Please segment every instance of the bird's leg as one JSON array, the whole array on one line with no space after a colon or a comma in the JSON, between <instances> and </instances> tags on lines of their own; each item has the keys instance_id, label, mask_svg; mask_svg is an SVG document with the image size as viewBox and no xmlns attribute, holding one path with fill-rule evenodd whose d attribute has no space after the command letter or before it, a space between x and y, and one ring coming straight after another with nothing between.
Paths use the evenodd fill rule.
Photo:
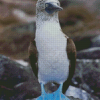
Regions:
<instances>
[{"instance_id":1,"label":"bird's leg","mask_svg":"<svg viewBox=\"0 0 100 100\"><path fill-rule=\"evenodd\" d=\"M57 100L71 100L67 98L62 92L62 90L63 84L61 83L57 91Z\"/></svg>"},{"instance_id":2,"label":"bird's leg","mask_svg":"<svg viewBox=\"0 0 100 100\"><path fill-rule=\"evenodd\" d=\"M63 84L60 84L60 85L57 91L54 92L49 94L45 92L44 85L45 84L41 83L41 92L42 92L40 97L39 97L35 100L71 100L67 98L62 92L62 88Z\"/></svg>"},{"instance_id":3,"label":"bird's leg","mask_svg":"<svg viewBox=\"0 0 100 100\"><path fill-rule=\"evenodd\" d=\"M45 93L44 84L42 83L40 83L41 87L41 91L42 93L41 94L43 98L43 100L44 100Z\"/></svg>"},{"instance_id":4,"label":"bird's leg","mask_svg":"<svg viewBox=\"0 0 100 100\"><path fill-rule=\"evenodd\" d=\"M59 87L59 93L60 99L58 100L62 100L61 96L62 92L63 83L61 83Z\"/></svg>"},{"instance_id":5,"label":"bird's leg","mask_svg":"<svg viewBox=\"0 0 100 100\"><path fill-rule=\"evenodd\" d=\"M62 96L62 88L63 84L60 84L60 85L57 91L54 92L55 99L53 100L63 100L61 96Z\"/></svg>"}]
</instances>

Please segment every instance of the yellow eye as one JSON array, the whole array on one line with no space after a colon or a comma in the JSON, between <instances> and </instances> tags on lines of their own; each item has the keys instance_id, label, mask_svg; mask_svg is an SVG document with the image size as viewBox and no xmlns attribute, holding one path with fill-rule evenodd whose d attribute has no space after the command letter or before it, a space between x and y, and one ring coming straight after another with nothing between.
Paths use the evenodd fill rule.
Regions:
<instances>
[{"instance_id":1,"label":"yellow eye","mask_svg":"<svg viewBox=\"0 0 100 100\"><path fill-rule=\"evenodd\" d=\"M58 6L60 6L60 3L57 3Z\"/></svg>"},{"instance_id":2,"label":"yellow eye","mask_svg":"<svg viewBox=\"0 0 100 100\"><path fill-rule=\"evenodd\" d=\"M45 7L48 7L49 5L50 4L45 4Z\"/></svg>"}]
</instances>

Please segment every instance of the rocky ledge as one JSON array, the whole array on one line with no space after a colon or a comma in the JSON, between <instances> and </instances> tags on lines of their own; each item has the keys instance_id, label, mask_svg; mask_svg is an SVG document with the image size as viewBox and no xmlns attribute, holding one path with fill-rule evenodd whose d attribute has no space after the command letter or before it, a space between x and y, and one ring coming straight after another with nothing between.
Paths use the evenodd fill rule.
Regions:
<instances>
[{"instance_id":1,"label":"rocky ledge","mask_svg":"<svg viewBox=\"0 0 100 100\"><path fill-rule=\"evenodd\" d=\"M18 63L3 55L0 55L0 100L33 100L39 96L41 95L41 93L40 84L39 84L37 79L34 75L30 66L29 65L25 66L22 65ZM71 100L99 100L100 88L100 84L98 80L100 80L99 73L100 75L100 69L99 64L100 66L100 60L82 60L77 59L76 69L75 74L72 80L72 83L66 92L65 96L66 95ZM46 91L51 92L57 90L58 86L54 85L53 87L49 82L45 87Z\"/></svg>"},{"instance_id":2,"label":"rocky ledge","mask_svg":"<svg viewBox=\"0 0 100 100\"><path fill-rule=\"evenodd\" d=\"M34 98L36 98L41 95L40 83L39 85L37 78L35 77L33 72L32 71L30 66L24 66L18 63L3 55L0 55L0 100L34 100ZM50 89L51 83L50 83L45 86L47 87L45 87L48 92L52 92L56 90L57 90L57 86L51 87ZM70 96L70 100L81 100L76 98L75 98Z\"/></svg>"}]
</instances>

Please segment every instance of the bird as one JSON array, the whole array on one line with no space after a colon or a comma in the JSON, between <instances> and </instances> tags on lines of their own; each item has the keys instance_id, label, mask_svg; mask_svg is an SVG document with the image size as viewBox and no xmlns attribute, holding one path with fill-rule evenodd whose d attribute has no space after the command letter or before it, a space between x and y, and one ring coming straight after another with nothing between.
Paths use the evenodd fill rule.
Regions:
<instances>
[{"instance_id":1,"label":"bird","mask_svg":"<svg viewBox=\"0 0 100 100\"><path fill-rule=\"evenodd\" d=\"M63 100L69 100L67 97L66 99L62 93L62 90L64 93L69 86L71 82L71 80L74 74L76 62L76 48L74 43L73 40L63 33L62 29L61 28L58 16L58 12L64 9L60 6L60 2L57 0L38 0L36 6L36 32L34 38L30 43L28 51L29 53L29 58L32 69L34 73L38 78L38 80L41 86L41 89L43 98L46 98L43 96L47 93L45 93L44 85L48 83L49 82L54 82L60 85L59 86L58 90L54 93L58 93L59 94L57 98L57 100L62 100L63 96L65 99ZM42 100L42 99L36 99L38 100ZM44 99L43 100L47 100L48 99Z\"/></svg>"}]
</instances>

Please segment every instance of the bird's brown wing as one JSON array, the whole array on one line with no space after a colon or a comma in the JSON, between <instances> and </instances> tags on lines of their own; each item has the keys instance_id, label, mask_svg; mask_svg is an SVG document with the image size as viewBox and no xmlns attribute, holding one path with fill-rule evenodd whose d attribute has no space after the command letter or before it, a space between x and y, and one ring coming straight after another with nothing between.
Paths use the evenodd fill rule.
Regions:
<instances>
[{"instance_id":1,"label":"bird's brown wing","mask_svg":"<svg viewBox=\"0 0 100 100\"><path fill-rule=\"evenodd\" d=\"M29 57L29 61L33 71L36 77L37 77L38 72L38 68L37 64L38 54L35 41L34 39L32 40L31 41L28 49Z\"/></svg>"},{"instance_id":2,"label":"bird's brown wing","mask_svg":"<svg viewBox=\"0 0 100 100\"><path fill-rule=\"evenodd\" d=\"M71 82L71 80L74 74L76 63L76 48L74 43L72 39L68 38L67 39L67 46L66 50L67 52L68 58L70 61L69 70L69 74L68 79L64 82L63 87L63 93L65 93Z\"/></svg>"}]
</instances>

